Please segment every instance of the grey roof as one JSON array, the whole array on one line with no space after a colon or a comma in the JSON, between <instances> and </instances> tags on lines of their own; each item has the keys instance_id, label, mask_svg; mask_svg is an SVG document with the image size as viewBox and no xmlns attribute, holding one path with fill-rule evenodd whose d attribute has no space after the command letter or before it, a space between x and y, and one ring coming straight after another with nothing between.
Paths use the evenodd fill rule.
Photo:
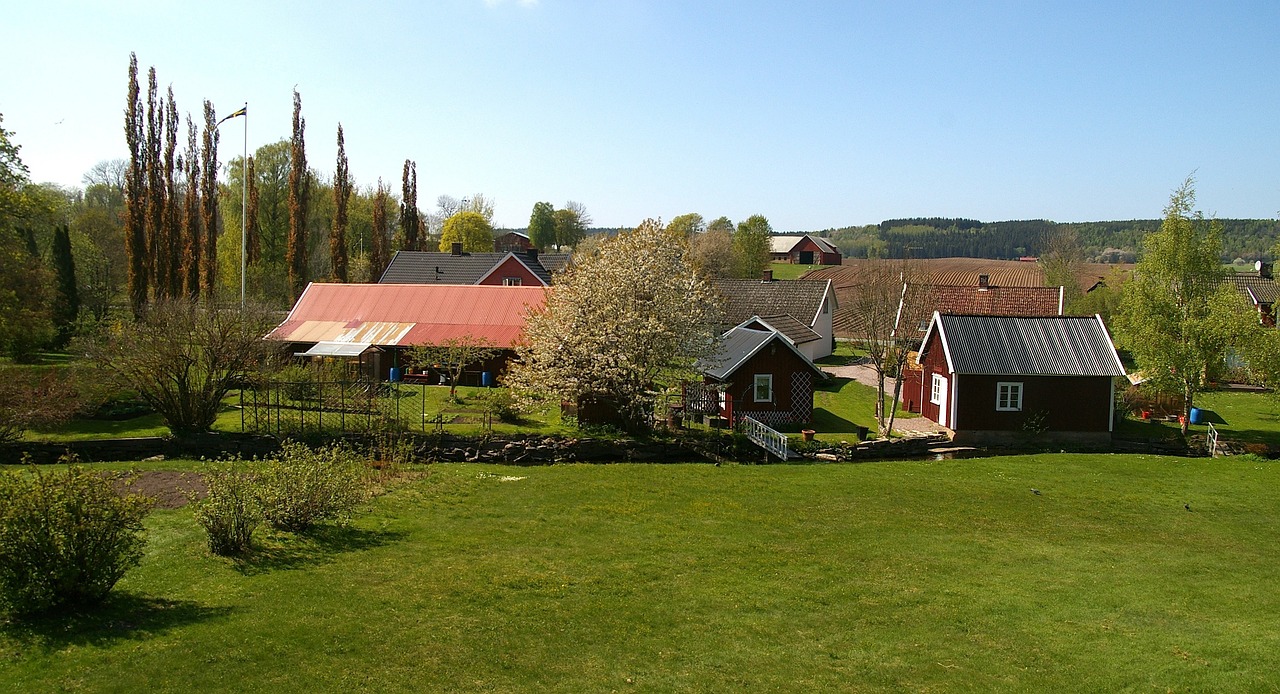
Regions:
<instances>
[{"instance_id":1,"label":"grey roof","mask_svg":"<svg viewBox=\"0 0 1280 694\"><path fill-rule=\"evenodd\" d=\"M739 326L728 331L722 335L715 351L711 356L696 363L694 368L716 380L725 380L750 358L768 344L776 339L786 346L816 372L822 375L822 371L777 330L761 330Z\"/></svg>"},{"instance_id":2,"label":"grey roof","mask_svg":"<svg viewBox=\"0 0 1280 694\"><path fill-rule=\"evenodd\" d=\"M1274 304L1280 296L1280 287L1274 278L1262 276L1257 272L1245 273L1230 273L1226 275L1226 280L1234 286L1254 304Z\"/></svg>"},{"instance_id":3,"label":"grey roof","mask_svg":"<svg viewBox=\"0 0 1280 694\"><path fill-rule=\"evenodd\" d=\"M778 315L759 316L757 321L781 333L795 344L801 344L821 339L822 336L812 329L789 315L782 314Z\"/></svg>"},{"instance_id":4,"label":"grey roof","mask_svg":"<svg viewBox=\"0 0 1280 694\"><path fill-rule=\"evenodd\" d=\"M569 254L539 254L536 261L527 254L504 252L481 252L456 255L445 253L410 251L397 251L378 283L405 284L476 284L509 255L516 257L544 282L550 285L552 273L562 269L568 264Z\"/></svg>"},{"instance_id":5,"label":"grey roof","mask_svg":"<svg viewBox=\"0 0 1280 694\"><path fill-rule=\"evenodd\" d=\"M812 240L827 253L833 253L838 252L838 249L831 243L825 239L815 235L809 234L805 235Z\"/></svg>"},{"instance_id":6,"label":"grey roof","mask_svg":"<svg viewBox=\"0 0 1280 694\"><path fill-rule=\"evenodd\" d=\"M830 285L830 280L775 280L767 282L756 279L719 279L713 281L712 286L721 299L726 325L737 325L754 316L769 316L788 315L807 327L813 324Z\"/></svg>"},{"instance_id":7,"label":"grey roof","mask_svg":"<svg viewBox=\"0 0 1280 694\"><path fill-rule=\"evenodd\" d=\"M927 343L935 329L939 332L950 370L958 374L1012 375L1123 376L1125 372L1107 332L1099 317L1052 316L1048 317L969 316L935 314L925 339Z\"/></svg>"}]
</instances>

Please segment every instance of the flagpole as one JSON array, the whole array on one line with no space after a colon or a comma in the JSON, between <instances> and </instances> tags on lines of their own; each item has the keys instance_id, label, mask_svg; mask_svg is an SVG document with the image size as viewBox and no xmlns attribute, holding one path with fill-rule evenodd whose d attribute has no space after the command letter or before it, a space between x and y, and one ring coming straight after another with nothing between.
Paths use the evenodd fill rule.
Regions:
<instances>
[{"instance_id":1,"label":"flagpole","mask_svg":"<svg viewBox=\"0 0 1280 694\"><path fill-rule=\"evenodd\" d=\"M242 226L240 294L241 308L245 309L246 299L247 236L247 190L249 186L247 175L247 104L246 101L244 107L244 138L242 162Z\"/></svg>"}]
</instances>

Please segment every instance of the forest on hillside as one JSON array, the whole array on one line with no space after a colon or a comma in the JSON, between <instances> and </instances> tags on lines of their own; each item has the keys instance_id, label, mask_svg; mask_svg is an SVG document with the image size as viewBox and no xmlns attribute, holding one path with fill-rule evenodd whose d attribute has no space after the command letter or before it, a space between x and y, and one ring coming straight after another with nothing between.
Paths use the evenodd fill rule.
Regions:
<instances>
[{"instance_id":1,"label":"forest on hillside","mask_svg":"<svg viewBox=\"0 0 1280 694\"><path fill-rule=\"evenodd\" d=\"M1113 263L1135 261L1143 235L1159 228L1161 220L1143 220L1061 223L1044 220L1028 220L989 222L958 218L909 218L883 221L879 224L846 227L815 232L838 246L845 257L859 258L874 257L901 258L979 257L997 259L1012 259L1024 256L1039 256L1049 240L1066 230L1075 231L1087 261ZM1223 229L1223 262L1230 262L1238 258L1248 261L1272 259L1280 228L1280 222L1273 219L1219 219Z\"/></svg>"}]
</instances>

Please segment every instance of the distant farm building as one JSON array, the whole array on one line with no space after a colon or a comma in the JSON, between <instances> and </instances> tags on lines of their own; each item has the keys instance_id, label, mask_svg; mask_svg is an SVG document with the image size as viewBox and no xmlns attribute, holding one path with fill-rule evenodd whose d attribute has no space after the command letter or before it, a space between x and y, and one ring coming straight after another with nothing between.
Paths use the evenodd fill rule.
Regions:
<instances>
[{"instance_id":1,"label":"distant farm building","mask_svg":"<svg viewBox=\"0 0 1280 694\"><path fill-rule=\"evenodd\" d=\"M776 235L771 237L771 259L775 262L783 262L807 265L840 265L842 260L840 250L827 240L814 235Z\"/></svg>"}]
</instances>

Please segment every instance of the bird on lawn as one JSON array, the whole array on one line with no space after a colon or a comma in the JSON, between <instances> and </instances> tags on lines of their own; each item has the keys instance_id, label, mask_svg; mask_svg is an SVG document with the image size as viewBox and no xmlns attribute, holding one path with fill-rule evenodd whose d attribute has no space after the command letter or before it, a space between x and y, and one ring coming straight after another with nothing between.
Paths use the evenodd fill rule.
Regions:
<instances>
[{"instance_id":1,"label":"bird on lawn","mask_svg":"<svg viewBox=\"0 0 1280 694\"><path fill-rule=\"evenodd\" d=\"M1185 502L1184 507L1187 511L1191 511L1192 510L1189 504L1190 503L1186 503Z\"/></svg>"},{"instance_id":2,"label":"bird on lawn","mask_svg":"<svg viewBox=\"0 0 1280 694\"><path fill-rule=\"evenodd\" d=\"M1033 494L1037 495L1041 495L1041 491L1035 488L1031 488L1030 490Z\"/></svg>"}]
</instances>

